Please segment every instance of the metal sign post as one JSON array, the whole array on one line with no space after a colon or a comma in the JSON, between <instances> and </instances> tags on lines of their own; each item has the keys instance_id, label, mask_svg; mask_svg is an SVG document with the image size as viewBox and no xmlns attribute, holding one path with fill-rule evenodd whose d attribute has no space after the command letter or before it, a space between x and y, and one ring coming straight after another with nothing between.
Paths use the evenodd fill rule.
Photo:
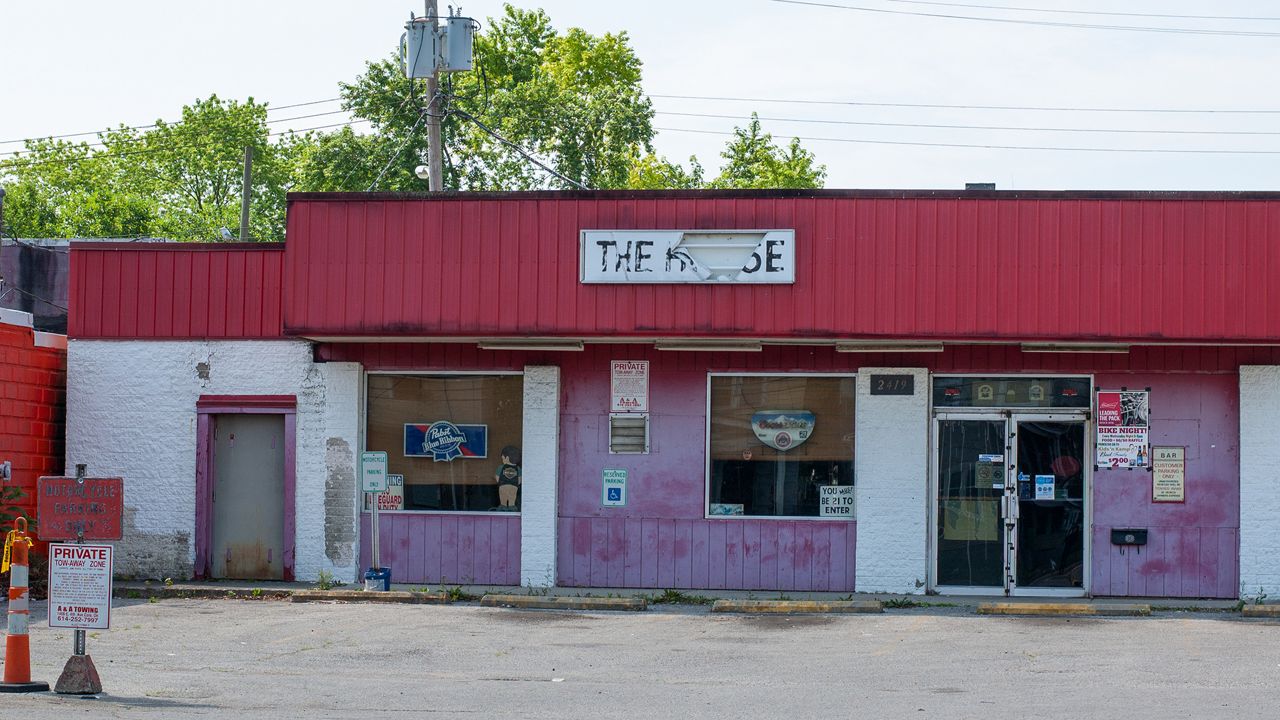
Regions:
<instances>
[{"instance_id":1,"label":"metal sign post","mask_svg":"<svg viewBox=\"0 0 1280 720\"><path fill-rule=\"evenodd\" d=\"M365 575L366 590L385 589L389 588L389 571L381 568L380 559L378 495L387 490L387 453L383 451L368 451L361 454L361 468L362 488L371 507L370 529L371 537L371 568Z\"/></svg>"},{"instance_id":2,"label":"metal sign post","mask_svg":"<svg viewBox=\"0 0 1280 720\"><path fill-rule=\"evenodd\" d=\"M103 621L96 612L92 618L84 617L67 618L65 625L55 623L55 597L50 593L50 626L73 627L73 655L67 662L55 686L55 692L61 694L88 695L102 693L101 680L91 658L87 653L85 623L90 623L94 627L106 627L109 623L112 573L111 550L109 546L96 546L106 559L98 561L106 574L106 625L99 624ZM86 464L76 464L75 488L70 494L84 500L85 513L100 512L86 490ZM85 522L81 521L76 529L75 544L76 549L85 549ZM50 587L54 590L55 555L54 546L50 548ZM114 527L120 528L118 519Z\"/></svg>"}]
</instances>

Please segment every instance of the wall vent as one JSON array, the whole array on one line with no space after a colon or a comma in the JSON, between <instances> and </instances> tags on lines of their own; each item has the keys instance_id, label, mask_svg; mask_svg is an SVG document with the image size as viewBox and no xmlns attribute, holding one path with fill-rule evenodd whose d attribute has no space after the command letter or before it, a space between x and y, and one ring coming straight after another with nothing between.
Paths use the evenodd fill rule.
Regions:
<instances>
[{"instance_id":1,"label":"wall vent","mask_svg":"<svg viewBox=\"0 0 1280 720\"><path fill-rule=\"evenodd\" d=\"M616 413L610 415L609 453L614 454L647 454L649 450L649 425L647 413Z\"/></svg>"}]
</instances>

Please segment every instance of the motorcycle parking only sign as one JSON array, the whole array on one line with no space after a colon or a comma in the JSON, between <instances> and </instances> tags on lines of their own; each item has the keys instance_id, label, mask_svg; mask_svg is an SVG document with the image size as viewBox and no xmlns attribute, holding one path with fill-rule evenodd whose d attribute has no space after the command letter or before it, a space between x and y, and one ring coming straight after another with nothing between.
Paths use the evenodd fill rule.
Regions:
<instances>
[{"instance_id":1,"label":"motorcycle parking only sign","mask_svg":"<svg viewBox=\"0 0 1280 720\"><path fill-rule=\"evenodd\" d=\"M108 545L50 544L48 572L49 584L49 627L79 629L109 629L111 604L113 568L113 547Z\"/></svg>"}]
</instances>

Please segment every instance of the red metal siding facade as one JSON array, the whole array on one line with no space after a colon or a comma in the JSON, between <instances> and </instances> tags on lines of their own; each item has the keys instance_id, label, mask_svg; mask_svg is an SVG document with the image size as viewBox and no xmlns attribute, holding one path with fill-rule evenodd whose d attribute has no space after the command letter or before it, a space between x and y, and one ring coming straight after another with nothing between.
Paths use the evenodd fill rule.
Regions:
<instances>
[{"instance_id":1,"label":"red metal siding facade","mask_svg":"<svg viewBox=\"0 0 1280 720\"><path fill-rule=\"evenodd\" d=\"M1280 196L1028 193L831 193L644 194L640 193L449 195L434 198L355 195L298 195L291 198L285 272L284 326L287 334L315 336L462 336L925 338L961 340L1091 340L1125 342L1273 342L1280 339L1280 313L1266 311L1280 302ZM619 228L674 229L795 228L798 274L794 286L585 285L579 282L579 230Z\"/></svg>"},{"instance_id":2,"label":"red metal siding facade","mask_svg":"<svg viewBox=\"0 0 1280 720\"><path fill-rule=\"evenodd\" d=\"M71 257L71 287L68 336L78 339L246 339L282 337L282 272L285 251L282 244L211 244L73 243Z\"/></svg>"}]
</instances>

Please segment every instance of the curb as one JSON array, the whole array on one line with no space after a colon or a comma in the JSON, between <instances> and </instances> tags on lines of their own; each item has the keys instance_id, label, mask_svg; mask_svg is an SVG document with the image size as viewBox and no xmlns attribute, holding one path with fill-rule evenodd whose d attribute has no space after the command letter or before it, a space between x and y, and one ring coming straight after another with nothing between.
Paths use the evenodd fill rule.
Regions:
<instances>
[{"instance_id":1,"label":"curb","mask_svg":"<svg viewBox=\"0 0 1280 720\"><path fill-rule=\"evenodd\" d=\"M722 599L715 602L710 610L714 613L750 613L791 614L824 613L883 613L882 603L878 601L808 601L786 600L730 600Z\"/></svg>"},{"instance_id":2,"label":"curb","mask_svg":"<svg viewBox=\"0 0 1280 720\"><path fill-rule=\"evenodd\" d=\"M287 589L262 589L256 596L253 589L233 588L170 586L141 587L115 586L113 590L113 597L124 599L235 599L258 600L279 600L288 598L297 591Z\"/></svg>"},{"instance_id":3,"label":"curb","mask_svg":"<svg viewBox=\"0 0 1280 720\"><path fill-rule=\"evenodd\" d=\"M1242 617L1280 617L1280 605L1245 605L1241 610Z\"/></svg>"},{"instance_id":4,"label":"curb","mask_svg":"<svg viewBox=\"0 0 1280 720\"><path fill-rule=\"evenodd\" d=\"M647 601L643 598L603 598L509 595L486 594L481 600L481 606L532 609L610 610L615 611L642 611L647 609Z\"/></svg>"},{"instance_id":5,"label":"curb","mask_svg":"<svg viewBox=\"0 0 1280 720\"><path fill-rule=\"evenodd\" d=\"M1142 604L1092 603L1033 603L1008 602L1004 603L980 603L975 611L979 614L990 615L1064 616L1148 616L1152 613L1150 605Z\"/></svg>"},{"instance_id":6,"label":"curb","mask_svg":"<svg viewBox=\"0 0 1280 720\"><path fill-rule=\"evenodd\" d=\"M369 592L361 590L299 590L291 594L290 601L295 603L328 601L382 603L419 604L446 604L450 601L444 593L429 593L405 591L397 591Z\"/></svg>"}]
</instances>

